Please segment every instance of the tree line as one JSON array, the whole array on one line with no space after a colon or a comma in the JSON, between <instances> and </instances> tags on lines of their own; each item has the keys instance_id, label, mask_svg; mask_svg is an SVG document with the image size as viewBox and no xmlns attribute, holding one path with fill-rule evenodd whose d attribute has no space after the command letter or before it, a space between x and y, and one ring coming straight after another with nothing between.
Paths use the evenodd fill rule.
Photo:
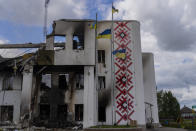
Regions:
<instances>
[{"instance_id":1,"label":"tree line","mask_svg":"<svg viewBox=\"0 0 196 131\"><path fill-rule=\"evenodd\" d=\"M176 97L174 96L173 95L171 91L166 91L160 90L162 91L158 91L157 94L158 109L159 115L159 119L172 119L177 120L180 116L180 105Z\"/></svg>"}]
</instances>

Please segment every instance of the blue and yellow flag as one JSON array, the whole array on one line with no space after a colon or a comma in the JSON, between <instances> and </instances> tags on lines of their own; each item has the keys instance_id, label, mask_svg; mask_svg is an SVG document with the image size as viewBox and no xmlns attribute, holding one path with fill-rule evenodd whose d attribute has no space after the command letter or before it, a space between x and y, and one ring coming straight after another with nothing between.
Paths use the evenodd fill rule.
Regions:
<instances>
[{"instance_id":1,"label":"blue and yellow flag","mask_svg":"<svg viewBox=\"0 0 196 131\"><path fill-rule=\"evenodd\" d=\"M96 29L97 25L96 27L96 22L95 22L91 24L90 27L92 29Z\"/></svg>"},{"instance_id":2,"label":"blue and yellow flag","mask_svg":"<svg viewBox=\"0 0 196 131\"><path fill-rule=\"evenodd\" d=\"M111 29L107 29L101 33L98 34L97 39L106 38L107 39L111 39Z\"/></svg>"},{"instance_id":3,"label":"blue and yellow flag","mask_svg":"<svg viewBox=\"0 0 196 131\"><path fill-rule=\"evenodd\" d=\"M126 58L126 49L119 49L121 50L116 50L111 53L117 57L117 58L124 59Z\"/></svg>"},{"instance_id":4,"label":"blue and yellow flag","mask_svg":"<svg viewBox=\"0 0 196 131\"><path fill-rule=\"evenodd\" d=\"M112 13L113 13L117 12L118 14L118 9L116 9L113 5L112 7Z\"/></svg>"}]
</instances>

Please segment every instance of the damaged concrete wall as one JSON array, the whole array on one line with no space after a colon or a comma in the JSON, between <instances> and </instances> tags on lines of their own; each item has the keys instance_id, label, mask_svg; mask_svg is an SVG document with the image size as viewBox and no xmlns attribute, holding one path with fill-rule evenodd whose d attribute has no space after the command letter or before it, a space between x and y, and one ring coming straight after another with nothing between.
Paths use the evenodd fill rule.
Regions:
<instances>
[{"instance_id":1,"label":"damaged concrete wall","mask_svg":"<svg viewBox=\"0 0 196 131\"><path fill-rule=\"evenodd\" d=\"M29 65L25 65L23 73L23 81L22 85L21 100L21 121L23 122L24 126L28 126L29 122L28 124L29 118L31 118L30 114L31 104L31 98L33 83L32 84L33 80L33 66Z\"/></svg>"},{"instance_id":2,"label":"damaged concrete wall","mask_svg":"<svg viewBox=\"0 0 196 131\"><path fill-rule=\"evenodd\" d=\"M95 30L92 29L91 30L89 25L94 22L83 22L65 21L61 20L63 21L57 21L55 22L56 24L54 31L54 35L57 35L66 36L66 41L65 48L64 50L56 51L55 54L54 58L55 60L54 64L57 65L95 65ZM73 50L73 34L76 32L83 33L84 37L84 50L80 49L76 50Z\"/></svg>"},{"instance_id":3,"label":"damaged concrete wall","mask_svg":"<svg viewBox=\"0 0 196 131\"><path fill-rule=\"evenodd\" d=\"M76 119L76 104L83 104L84 82L81 89L77 88L76 85L77 85L76 78L79 74L83 76L84 71L84 67L82 66L48 66L39 76L38 74L36 80L37 84L36 87L39 91L35 91L34 95L37 96L37 101L36 99L34 103L33 115L34 113L33 120L33 125L40 127L41 126L53 128L64 128L77 125L77 124L82 123L81 119L77 120ZM35 67L35 72L41 69L45 66L38 66L40 67Z\"/></svg>"},{"instance_id":4,"label":"damaged concrete wall","mask_svg":"<svg viewBox=\"0 0 196 131\"><path fill-rule=\"evenodd\" d=\"M20 116L20 110L21 98L20 100L21 96L21 91L4 91L6 92L1 91L0 94L0 101L1 105L12 106L13 106L14 109L13 114L13 122L17 124L18 122L19 124Z\"/></svg>"},{"instance_id":5,"label":"damaged concrete wall","mask_svg":"<svg viewBox=\"0 0 196 131\"><path fill-rule=\"evenodd\" d=\"M74 80L72 85L73 86L69 85L69 91L68 89L65 93L65 103L67 103L69 107L68 111L71 113L72 113L73 117L72 115L72 120L75 120L75 104L84 104L83 98L84 96L84 89L76 89L75 85L76 85L75 81Z\"/></svg>"},{"instance_id":6,"label":"damaged concrete wall","mask_svg":"<svg viewBox=\"0 0 196 131\"><path fill-rule=\"evenodd\" d=\"M159 122L158 115L157 98L157 94L155 78L154 62L154 58L152 53L142 53L143 67L143 75L144 90L145 102L152 104L152 117L154 121L154 123L158 124Z\"/></svg>"},{"instance_id":7,"label":"damaged concrete wall","mask_svg":"<svg viewBox=\"0 0 196 131\"><path fill-rule=\"evenodd\" d=\"M14 76L13 83L13 89L11 90L2 90L3 84L3 80L5 77L7 73L8 72L0 72L1 76L0 77L0 106L13 106L13 122L16 124L18 124L20 119L20 112L21 96L22 80L22 76L20 75Z\"/></svg>"}]
</instances>

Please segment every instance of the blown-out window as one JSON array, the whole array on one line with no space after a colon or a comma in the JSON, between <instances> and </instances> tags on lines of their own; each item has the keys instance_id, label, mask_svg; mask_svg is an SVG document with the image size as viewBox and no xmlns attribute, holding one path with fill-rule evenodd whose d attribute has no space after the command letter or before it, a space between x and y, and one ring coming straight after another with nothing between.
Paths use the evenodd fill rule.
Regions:
<instances>
[{"instance_id":1,"label":"blown-out window","mask_svg":"<svg viewBox=\"0 0 196 131\"><path fill-rule=\"evenodd\" d=\"M74 34L73 37L73 49L76 50L84 50L84 34Z\"/></svg>"},{"instance_id":2,"label":"blown-out window","mask_svg":"<svg viewBox=\"0 0 196 131\"><path fill-rule=\"evenodd\" d=\"M82 74L76 74L76 89L83 89L84 87L84 75Z\"/></svg>"},{"instance_id":3,"label":"blown-out window","mask_svg":"<svg viewBox=\"0 0 196 131\"><path fill-rule=\"evenodd\" d=\"M101 122L105 122L106 120L106 108L107 107L98 105L98 121Z\"/></svg>"},{"instance_id":4,"label":"blown-out window","mask_svg":"<svg viewBox=\"0 0 196 131\"><path fill-rule=\"evenodd\" d=\"M68 83L69 75L67 74L59 74L59 88L62 89L67 89L68 87Z\"/></svg>"},{"instance_id":5,"label":"blown-out window","mask_svg":"<svg viewBox=\"0 0 196 131\"><path fill-rule=\"evenodd\" d=\"M13 84L14 76L5 76L3 80L3 86L2 90L13 90Z\"/></svg>"},{"instance_id":6,"label":"blown-out window","mask_svg":"<svg viewBox=\"0 0 196 131\"><path fill-rule=\"evenodd\" d=\"M66 120L67 116L67 105L66 104L64 105L58 105L58 114L57 112L58 119L62 120Z\"/></svg>"},{"instance_id":7,"label":"blown-out window","mask_svg":"<svg viewBox=\"0 0 196 131\"><path fill-rule=\"evenodd\" d=\"M43 74L41 80L41 90L50 89L51 89L51 74Z\"/></svg>"},{"instance_id":8,"label":"blown-out window","mask_svg":"<svg viewBox=\"0 0 196 131\"><path fill-rule=\"evenodd\" d=\"M99 89L105 89L105 77L104 76L100 76L98 77Z\"/></svg>"},{"instance_id":9,"label":"blown-out window","mask_svg":"<svg viewBox=\"0 0 196 131\"><path fill-rule=\"evenodd\" d=\"M83 121L83 104L75 104L75 120L78 121Z\"/></svg>"},{"instance_id":10,"label":"blown-out window","mask_svg":"<svg viewBox=\"0 0 196 131\"><path fill-rule=\"evenodd\" d=\"M1 106L0 109L0 121L3 121L1 122L6 121L13 121L13 106Z\"/></svg>"},{"instance_id":11,"label":"blown-out window","mask_svg":"<svg viewBox=\"0 0 196 131\"><path fill-rule=\"evenodd\" d=\"M48 104L40 104L40 119L42 120L46 120L50 118L50 105Z\"/></svg>"},{"instance_id":12,"label":"blown-out window","mask_svg":"<svg viewBox=\"0 0 196 131\"><path fill-rule=\"evenodd\" d=\"M62 47L55 47L55 49L58 49L65 48L66 42L66 36L64 36L60 35L62 36L54 36L54 46L59 45Z\"/></svg>"}]
</instances>

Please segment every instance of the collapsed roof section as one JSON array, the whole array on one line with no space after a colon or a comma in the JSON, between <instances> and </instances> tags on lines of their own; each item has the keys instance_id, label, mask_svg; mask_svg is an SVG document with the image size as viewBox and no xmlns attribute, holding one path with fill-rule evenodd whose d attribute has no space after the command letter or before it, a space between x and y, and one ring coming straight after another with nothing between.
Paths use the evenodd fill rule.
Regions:
<instances>
[{"instance_id":1,"label":"collapsed roof section","mask_svg":"<svg viewBox=\"0 0 196 131\"><path fill-rule=\"evenodd\" d=\"M7 70L18 72L19 71L20 73L23 69L25 65L25 64L29 63L33 63L34 60L35 62L35 55L37 54L33 53L26 53L28 54L24 54L23 56L13 57L15 58L2 58L4 57L0 56L0 71Z\"/></svg>"}]
</instances>

